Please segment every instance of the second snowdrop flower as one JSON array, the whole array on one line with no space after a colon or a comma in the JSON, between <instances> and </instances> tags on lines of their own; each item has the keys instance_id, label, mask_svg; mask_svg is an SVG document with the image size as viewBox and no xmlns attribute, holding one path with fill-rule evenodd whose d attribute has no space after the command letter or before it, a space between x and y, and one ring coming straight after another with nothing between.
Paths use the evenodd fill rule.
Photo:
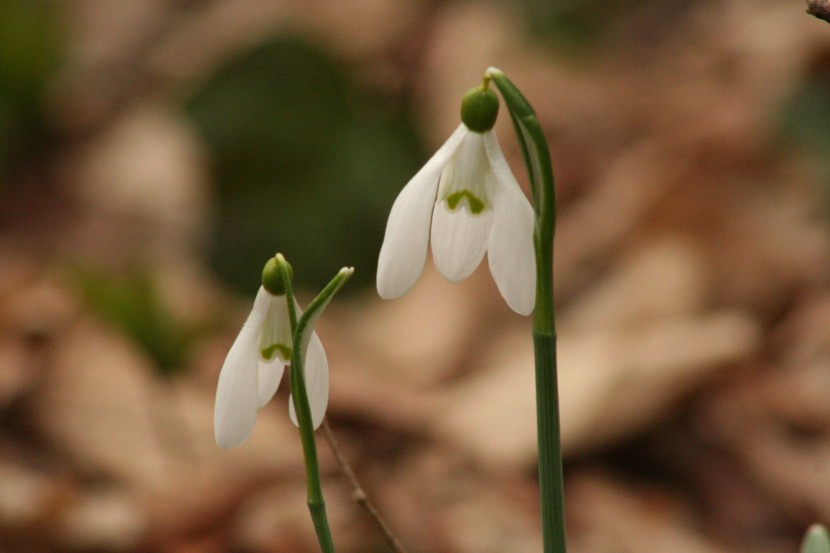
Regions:
<instances>
[{"instance_id":1,"label":"second snowdrop flower","mask_svg":"<svg viewBox=\"0 0 830 553\"><path fill-rule=\"evenodd\" d=\"M228 354L220 373L215 404L214 425L216 442L220 447L231 448L242 444L250 435L254 425L257 410L265 406L273 397L281 382L286 365L291 362L293 337L284 283L277 263L287 263L280 254L270 259L263 270L262 284L254 301L253 309ZM321 424L328 403L329 379L328 363L324 349L315 331L309 340L304 373L314 429ZM292 400L290 400L290 415L296 426L297 421ZM295 307L298 317L300 313L299 307Z\"/></svg>"},{"instance_id":2,"label":"second snowdrop flower","mask_svg":"<svg viewBox=\"0 0 830 553\"><path fill-rule=\"evenodd\" d=\"M501 294L512 309L523 315L529 315L534 308L536 281L533 235L534 220L533 209L521 190L505 159L493 130L499 107L498 96L484 85L471 90L463 97L461 113L462 123L444 144L403 189L392 207L378 263L377 286L380 296L389 299L400 297L410 290L421 274L430 241L436 268L451 282L462 281L474 271L487 253L489 267Z\"/></svg>"}]
</instances>

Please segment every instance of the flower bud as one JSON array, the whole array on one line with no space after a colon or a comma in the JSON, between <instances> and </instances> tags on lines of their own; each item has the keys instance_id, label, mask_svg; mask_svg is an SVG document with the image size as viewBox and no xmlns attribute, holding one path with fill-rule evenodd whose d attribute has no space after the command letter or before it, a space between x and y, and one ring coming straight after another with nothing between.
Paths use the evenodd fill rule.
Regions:
<instances>
[{"instance_id":1,"label":"flower bud","mask_svg":"<svg viewBox=\"0 0 830 553\"><path fill-rule=\"evenodd\" d=\"M285 295L285 283L283 277L283 272L280 265L287 266L289 278L293 278L293 270L290 265L281 254L277 254L276 256L268 260L263 269L262 274L262 286L271 294L277 296Z\"/></svg>"},{"instance_id":2,"label":"flower bud","mask_svg":"<svg viewBox=\"0 0 830 553\"><path fill-rule=\"evenodd\" d=\"M461 108L461 119L465 126L472 131L479 133L483 133L492 129L496 120L499 108L499 100L497 94L488 88L482 86L478 86L471 89L463 96Z\"/></svg>"}]
</instances>

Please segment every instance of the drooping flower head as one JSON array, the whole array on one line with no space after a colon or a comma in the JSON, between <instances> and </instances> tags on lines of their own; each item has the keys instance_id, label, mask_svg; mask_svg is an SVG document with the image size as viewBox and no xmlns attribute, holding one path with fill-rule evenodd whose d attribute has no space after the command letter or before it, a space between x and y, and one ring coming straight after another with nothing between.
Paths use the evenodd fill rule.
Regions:
<instances>
[{"instance_id":1,"label":"drooping flower head","mask_svg":"<svg viewBox=\"0 0 830 553\"><path fill-rule=\"evenodd\" d=\"M499 102L496 94L485 86L479 86L467 92L463 98L461 113L462 123L444 144L402 190L392 207L378 263L377 284L380 297L390 299L400 297L410 290L422 273L429 243L438 272L453 283L468 277L478 267L486 252L489 266L500 292L510 307L519 314L528 315L534 308L536 280L533 241L533 210L516 181L499 146L493 127L498 113Z\"/></svg>"},{"instance_id":2,"label":"drooping flower head","mask_svg":"<svg viewBox=\"0 0 830 553\"><path fill-rule=\"evenodd\" d=\"M249 437L254 425L257 411L268 403L277 391L287 364L292 360L293 339L284 274L291 275L291 268L280 253L267 262L263 270L262 285L258 291L252 311L228 353L220 373L217 389L214 418L215 439L220 447L231 448L240 445ZM315 331L310 338L305 358L304 373L314 429L321 424L328 402L328 362L320 340ZM290 416L296 426L297 422L293 401L289 401ZM301 311L295 302L297 317Z\"/></svg>"}]
</instances>

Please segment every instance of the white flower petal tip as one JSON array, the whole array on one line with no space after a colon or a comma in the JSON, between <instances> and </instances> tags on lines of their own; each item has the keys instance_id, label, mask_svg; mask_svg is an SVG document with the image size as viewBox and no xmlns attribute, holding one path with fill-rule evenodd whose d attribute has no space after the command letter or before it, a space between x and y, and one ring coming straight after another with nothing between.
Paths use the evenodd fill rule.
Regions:
<instances>
[{"instance_id":1,"label":"white flower petal tip","mask_svg":"<svg viewBox=\"0 0 830 553\"><path fill-rule=\"evenodd\" d=\"M263 408L274 396L281 382L284 372L285 366L280 360L275 360L268 363L260 361L258 367L258 409Z\"/></svg>"},{"instance_id":2,"label":"white flower petal tip","mask_svg":"<svg viewBox=\"0 0 830 553\"><path fill-rule=\"evenodd\" d=\"M214 414L214 429L217 446L228 449L240 445L249 437L254 425L258 403L259 376L258 371L259 355L257 347L264 317L263 312L255 307L228 353L218 380Z\"/></svg>"},{"instance_id":3,"label":"white flower petal tip","mask_svg":"<svg viewBox=\"0 0 830 553\"><path fill-rule=\"evenodd\" d=\"M251 434L255 421L259 397L259 342L272 296L261 286L254 301L253 308L227 355L218 380L214 414L214 426L215 438L218 446L227 449L241 445Z\"/></svg>"},{"instance_id":4,"label":"white flower petal tip","mask_svg":"<svg viewBox=\"0 0 830 553\"><path fill-rule=\"evenodd\" d=\"M531 205L521 190L504 157L494 131L479 133L471 131L462 124L439 151L406 185L393 205L378 263L377 286L380 298L395 299L407 293L418 279L424 266L427 242L431 244L436 267L443 276L453 282L464 280L477 268L486 253L491 271L501 294L512 310L528 316L534 309L536 278L533 238L534 217ZM499 69L492 67L487 70L488 75L501 74Z\"/></svg>"},{"instance_id":5,"label":"white flower petal tip","mask_svg":"<svg viewBox=\"0 0 830 553\"><path fill-rule=\"evenodd\" d=\"M519 314L527 316L534 310L536 291L536 263L533 239L534 227L534 211L507 164L494 133L487 133L484 138L484 142L495 183L494 214L487 245L489 267L499 290L509 307Z\"/></svg>"},{"instance_id":6,"label":"white flower petal tip","mask_svg":"<svg viewBox=\"0 0 830 553\"><path fill-rule=\"evenodd\" d=\"M310 340L306 354L304 372L306 389L312 420L312 425L315 430L321 425L327 409L329 394L329 368L326 354L321 342L314 331ZM289 402L289 415L295 426L299 426L292 396Z\"/></svg>"},{"instance_id":7,"label":"white flower petal tip","mask_svg":"<svg viewBox=\"0 0 830 553\"><path fill-rule=\"evenodd\" d=\"M235 399L224 400L217 399L217 408L215 414L214 425L215 439L217 444L220 448L227 449L235 448L245 442L251 434L255 423L256 409L252 411L242 406L243 402ZM240 406L234 409L227 406L230 402Z\"/></svg>"}]
</instances>

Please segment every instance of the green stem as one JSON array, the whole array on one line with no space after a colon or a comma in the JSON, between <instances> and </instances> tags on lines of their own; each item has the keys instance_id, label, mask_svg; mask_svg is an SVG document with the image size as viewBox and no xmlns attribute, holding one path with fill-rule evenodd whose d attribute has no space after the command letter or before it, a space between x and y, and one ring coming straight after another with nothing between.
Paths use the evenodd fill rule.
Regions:
<instances>
[{"instance_id":1,"label":"green stem","mask_svg":"<svg viewBox=\"0 0 830 553\"><path fill-rule=\"evenodd\" d=\"M545 553L566 553L564 514L564 485L559 417L555 322L553 304L553 242L556 214L553 172L546 140L534 111L524 96L499 69L489 68L486 74L498 88L508 107L527 168L533 199L535 217L534 244L536 256L537 282L533 330L536 373L537 430L543 545Z\"/></svg>"},{"instance_id":2,"label":"green stem","mask_svg":"<svg viewBox=\"0 0 830 553\"><path fill-rule=\"evenodd\" d=\"M327 517L320 479L316 445L309 403L306 391L303 367L303 351L301 347L301 334L297 319L290 272L287 263L280 263L287 298L290 321L293 335L292 360L289 370L289 379L291 391L298 422L304 456L307 480L307 503L322 553L335 553L333 541Z\"/></svg>"}]
</instances>

